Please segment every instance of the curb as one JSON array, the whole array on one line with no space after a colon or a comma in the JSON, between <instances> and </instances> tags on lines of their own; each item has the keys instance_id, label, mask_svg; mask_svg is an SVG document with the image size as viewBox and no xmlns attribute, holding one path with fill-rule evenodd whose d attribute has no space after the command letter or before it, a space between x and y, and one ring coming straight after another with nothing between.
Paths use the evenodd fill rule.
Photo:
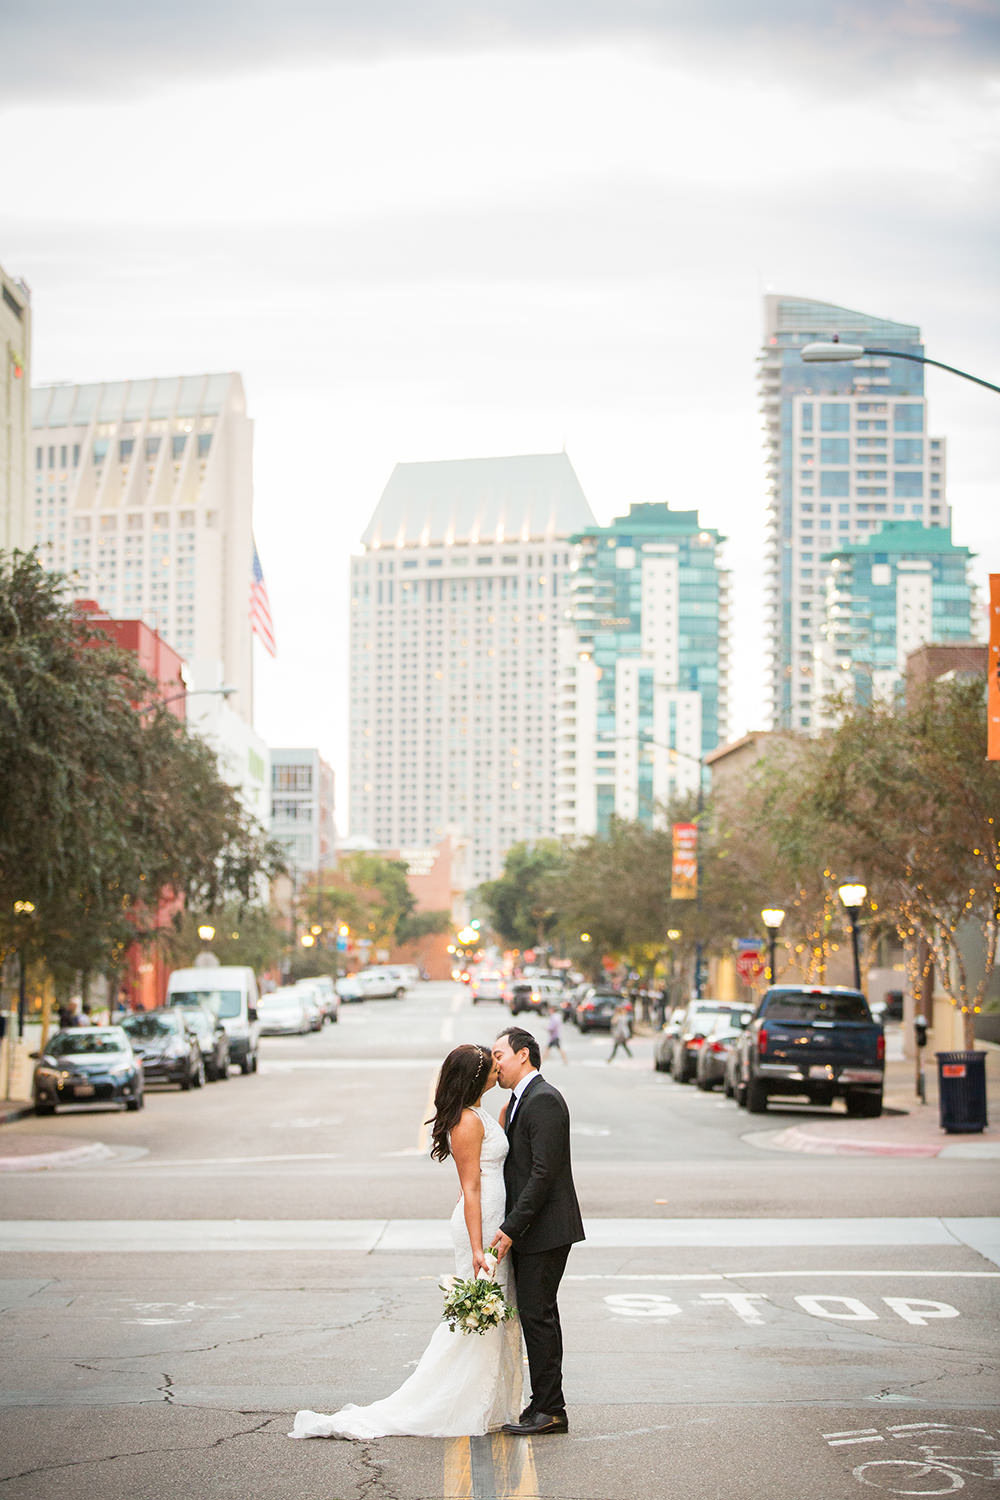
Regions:
<instances>
[{"instance_id":1,"label":"curb","mask_svg":"<svg viewBox=\"0 0 1000 1500\"><path fill-rule=\"evenodd\" d=\"M34 1116L34 1106L27 1102L0 1102L0 1126L17 1120Z\"/></svg>"},{"instance_id":2,"label":"curb","mask_svg":"<svg viewBox=\"0 0 1000 1500\"><path fill-rule=\"evenodd\" d=\"M948 1142L918 1143L894 1143L862 1139L838 1138L812 1133L803 1127L791 1127L776 1134L770 1143L772 1148L814 1154L839 1154L857 1156L880 1155L899 1157L936 1157Z\"/></svg>"},{"instance_id":3,"label":"curb","mask_svg":"<svg viewBox=\"0 0 1000 1500\"><path fill-rule=\"evenodd\" d=\"M114 1153L110 1148L100 1143L90 1143L85 1145L32 1155L14 1156L0 1156L0 1173L7 1172L42 1170L55 1167L82 1165L86 1163L113 1159Z\"/></svg>"}]
</instances>

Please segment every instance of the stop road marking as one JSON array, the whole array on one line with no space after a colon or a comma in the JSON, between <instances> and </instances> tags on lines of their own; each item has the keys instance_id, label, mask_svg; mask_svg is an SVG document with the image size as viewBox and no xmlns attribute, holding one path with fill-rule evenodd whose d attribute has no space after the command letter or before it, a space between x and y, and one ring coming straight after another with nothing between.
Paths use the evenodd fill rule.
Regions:
<instances>
[{"instance_id":1,"label":"stop road marking","mask_svg":"<svg viewBox=\"0 0 1000 1500\"><path fill-rule=\"evenodd\" d=\"M801 1294L793 1298L803 1312L813 1317L846 1322L864 1322L879 1321L881 1314L859 1298L824 1294ZM666 1318L680 1314L684 1309L670 1297L663 1294L613 1294L605 1297L604 1302L612 1314L629 1317ZM930 1320L957 1318L961 1313L953 1305L933 1299L887 1296L877 1299L895 1315L912 1326L926 1326ZM766 1294L712 1291L700 1293L694 1305L728 1306L743 1323L750 1325L763 1325L762 1305L772 1301Z\"/></svg>"}]
</instances>

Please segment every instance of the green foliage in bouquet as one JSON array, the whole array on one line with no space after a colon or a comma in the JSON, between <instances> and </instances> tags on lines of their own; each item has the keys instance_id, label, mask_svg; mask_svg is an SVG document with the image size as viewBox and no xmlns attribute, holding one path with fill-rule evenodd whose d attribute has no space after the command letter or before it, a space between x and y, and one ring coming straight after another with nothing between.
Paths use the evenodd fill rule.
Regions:
<instances>
[{"instance_id":1,"label":"green foliage in bouquet","mask_svg":"<svg viewBox=\"0 0 1000 1500\"><path fill-rule=\"evenodd\" d=\"M466 1279L450 1276L438 1283L446 1295L442 1316L453 1332L484 1334L491 1328L497 1327L514 1315L516 1310L505 1299L501 1289L492 1277L480 1274L476 1279Z\"/></svg>"}]
</instances>

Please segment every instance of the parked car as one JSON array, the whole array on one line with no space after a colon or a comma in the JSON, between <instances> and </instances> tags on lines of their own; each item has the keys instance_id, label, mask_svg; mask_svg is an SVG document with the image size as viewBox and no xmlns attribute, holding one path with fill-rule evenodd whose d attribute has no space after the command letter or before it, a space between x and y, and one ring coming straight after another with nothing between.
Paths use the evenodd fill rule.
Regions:
<instances>
[{"instance_id":1,"label":"parked car","mask_svg":"<svg viewBox=\"0 0 1000 1500\"><path fill-rule=\"evenodd\" d=\"M271 1035L306 1034L313 1029L309 997L300 987L292 985L277 989L261 997L258 1010L261 1035Z\"/></svg>"},{"instance_id":2,"label":"parked car","mask_svg":"<svg viewBox=\"0 0 1000 1500\"><path fill-rule=\"evenodd\" d=\"M257 1017L258 987L253 969L246 966L212 966L174 970L168 978L166 1005L206 1004L221 1020L229 1039L230 1063L238 1063L244 1075L257 1070L259 1031Z\"/></svg>"},{"instance_id":3,"label":"parked car","mask_svg":"<svg viewBox=\"0 0 1000 1500\"><path fill-rule=\"evenodd\" d=\"M229 1043L228 1036L222 1023L206 1006L183 1006L185 1020L198 1037L206 1078L210 1081L227 1079L229 1071Z\"/></svg>"},{"instance_id":4,"label":"parked car","mask_svg":"<svg viewBox=\"0 0 1000 1500\"><path fill-rule=\"evenodd\" d=\"M354 1003L361 1002L364 998L363 989L355 974L341 976L336 982L336 990L342 1003Z\"/></svg>"},{"instance_id":5,"label":"parked car","mask_svg":"<svg viewBox=\"0 0 1000 1500\"><path fill-rule=\"evenodd\" d=\"M886 1039L881 1025L874 1020L861 990L833 987L781 985L766 991L739 1043L736 1076L736 1100L753 1114L765 1111L770 1096L803 1096L813 1104L828 1105L841 1096L850 1115L876 1117L882 1113Z\"/></svg>"},{"instance_id":6,"label":"parked car","mask_svg":"<svg viewBox=\"0 0 1000 1500\"><path fill-rule=\"evenodd\" d=\"M694 1078L699 1053L706 1035L718 1014L730 1015L746 1007L734 1002L723 1002L707 999L698 999L690 1001L679 1021L673 1044L672 1064L670 1070L675 1081L686 1084Z\"/></svg>"},{"instance_id":7,"label":"parked car","mask_svg":"<svg viewBox=\"0 0 1000 1500\"><path fill-rule=\"evenodd\" d=\"M376 998L405 998L408 988L406 978L399 970L385 966L374 966L360 971L355 976L365 999Z\"/></svg>"},{"instance_id":8,"label":"parked car","mask_svg":"<svg viewBox=\"0 0 1000 1500\"><path fill-rule=\"evenodd\" d=\"M205 1068L198 1035L190 1025L185 1007L173 1006L134 1014L121 1022L136 1055L141 1058L145 1083L162 1082L176 1084L183 1090L201 1087L205 1081Z\"/></svg>"},{"instance_id":9,"label":"parked car","mask_svg":"<svg viewBox=\"0 0 1000 1500\"><path fill-rule=\"evenodd\" d=\"M309 1029L314 1032L322 1029L325 1018L324 998L312 980L302 980L296 982L295 987L300 993L309 1023Z\"/></svg>"},{"instance_id":10,"label":"parked car","mask_svg":"<svg viewBox=\"0 0 1000 1500\"><path fill-rule=\"evenodd\" d=\"M77 1028L55 1033L41 1052L31 1054L37 1060L33 1078L33 1102L36 1115L53 1115L60 1104L90 1104L123 1103L129 1112L142 1109L144 1101L144 1081L142 1064L134 1052L125 1029L117 1026Z\"/></svg>"},{"instance_id":11,"label":"parked car","mask_svg":"<svg viewBox=\"0 0 1000 1500\"><path fill-rule=\"evenodd\" d=\"M324 1019L334 1024L338 1022L339 1016L340 996L331 976L327 975L309 976L308 982L317 990L324 1015Z\"/></svg>"},{"instance_id":12,"label":"parked car","mask_svg":"<svg viewBox=\"0 0 1000 1500\"><path fill-rule=\"evenodd\" d=\"M498 972L490 971L476 973L472 980L471 989L472 1001L474 1005L481 1001L504 1001L504 985L502 975Z\"/></svg>"},{"instance_id":13,"label":"parked car","mask_svg":"<svg viewBox=\"0 0 1000 1500\"><path fill-rule=\"evenodd\" d=\"M617 992L595 988L578 1003L575 1016L576 1024L581 1033L592 1030L603 1030L610 1031L613 1014L620 1005L624 1005L630 1017L632 1016L632 1004Z\"/></svg>"},{"instance_id":14,"label":"parked car","mask_svg":"<svg viewBox=\"0 0 1000 1500\"><path fill-rule=\"evenodd\" d=\"M686 1010L686 1006L675 1006L663 1023L654 1046L654 1069L661 1072L670 1072L673 1064L673 1046Z\"/></svg>"},{"instance_id":15,"label":"parked car","mask_svg":"<svg viewBox=\"0 0 1000 1500\"><path fill-rule=\"evenodd\" d=\"M704 1042L697 1055L695 1079L698 1088L707 1092L724 1081L727 1061L733 1046L752 1017L752 1009L728 1013L718 1013L705 1035Z\"/></svg>"}]
</instances>

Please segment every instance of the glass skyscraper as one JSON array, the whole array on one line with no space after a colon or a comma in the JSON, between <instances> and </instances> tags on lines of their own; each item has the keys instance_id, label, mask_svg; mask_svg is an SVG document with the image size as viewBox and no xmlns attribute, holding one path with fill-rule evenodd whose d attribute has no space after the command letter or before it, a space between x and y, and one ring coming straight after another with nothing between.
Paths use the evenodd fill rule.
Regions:
<instances>
[{"instance_id":1,"label":"glass skyscraper","mask_svg":"<svg viewBox=\"0 0 1000 1500\"><path fill-rule=\"evenodd\" d=\"M950 514L945 495L945 447L943 439L928 437L922 365L888 356L870 356L854 363L806 364L801 360L801 346L840 334L845 341L919 354L923 352L919 328L808 299L769 294L765 299L765 338L760 360L760 383L768 453L769 504L767 534L766 627L768 638L767 684L772 727L809 731L818 726L820 695L813 652L825 618L823 555L864 540L890 520L904 520L928 528L949 528Z\"/></svg>"},{"instance_id":2,"label":"glass skyscraper","mask_svg":"<svg viewBox=\"0 0 1000 1500\"><path fill-rule=\"evenodd\" d=\"M815 651L817 694L816 714L819 725L836 717L823 703L833 694L844 694L850 702L866 703L878 698L888 701L902 692L907 653L926 643L947 644L972 640L974 595L969 575L972 555L967 547L954 545L949 528L926 528L917 521L891 521L866 540L848 545L825 559L824 620Z\"/></svg>"},{"instance_id":3,"label":"glass skyscraper","mask_svg":"<svg viewBox=\"0 0 1000 1500\"><path fill-rule=\"evenodd\" d=\"M702 757L724 740L728 726L729 576L720 566L721 535L700 523L698 511L675 511L663 503L631 505L628 514L575 535L569 609L563 631L560 716L560 832L567 837L606 832L613 815L654 825L671 796L698 789Z\"/></svg>"}]
</instances>

